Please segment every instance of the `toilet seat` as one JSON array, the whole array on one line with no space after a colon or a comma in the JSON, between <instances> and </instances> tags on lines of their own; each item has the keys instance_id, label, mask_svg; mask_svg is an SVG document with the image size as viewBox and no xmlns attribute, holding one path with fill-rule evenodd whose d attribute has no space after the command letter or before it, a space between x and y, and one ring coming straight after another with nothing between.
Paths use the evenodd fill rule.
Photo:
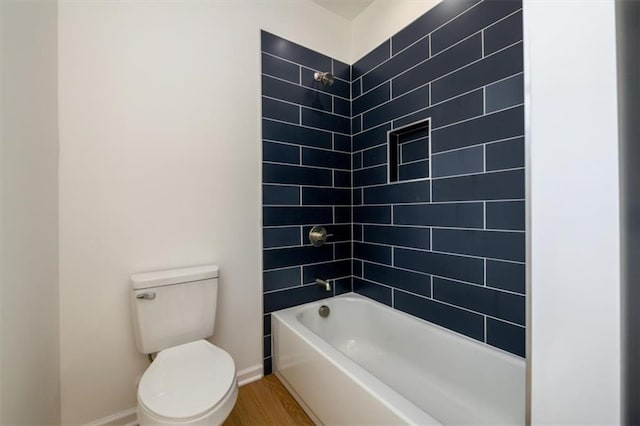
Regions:
<instances>
[{"instance_id":1,"label":"toilet seat","mask_svg":"<svg viewBox=\"0 0 640 426\"><path fill-rule=\"evenodd\" d=\"M199 340L161 351L142 377L138 387L138 400L143 409L158 420L189 422L206 416L217 409L223 409L222 405L233 407L237 390L235 365L230 355L223 350L204 340Z\"/></svg>"}]
</instances>

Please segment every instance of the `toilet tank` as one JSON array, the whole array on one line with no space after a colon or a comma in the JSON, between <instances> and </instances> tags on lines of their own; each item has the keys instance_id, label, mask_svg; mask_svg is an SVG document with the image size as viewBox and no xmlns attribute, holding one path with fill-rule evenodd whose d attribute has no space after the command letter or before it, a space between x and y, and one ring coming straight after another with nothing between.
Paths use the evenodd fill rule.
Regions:
<instances>
[{"instance_id":1,"label":"toilet tank","mask_svg":"<svg viewBox=\"0 0 640 426\"><path fill-rule=\"evenodd\" d=\"M130 280L132 285L131 297L136 345L139 351L146 354L157 352L167 348L212 336L214 332L218 285L219 268L215 264L195 267L136 274L132 275Z\"/></svg>"}]
</instances>

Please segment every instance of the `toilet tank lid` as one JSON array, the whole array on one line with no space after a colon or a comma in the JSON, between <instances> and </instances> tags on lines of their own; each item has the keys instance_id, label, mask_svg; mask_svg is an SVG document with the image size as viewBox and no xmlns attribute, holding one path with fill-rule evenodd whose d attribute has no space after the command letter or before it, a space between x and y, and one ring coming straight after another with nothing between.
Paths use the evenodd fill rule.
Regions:
<instances>
[{"instance_id":1,"label":"toilet tank lid","mask_svg":"<svg viewBox=\"0 0 640 426\"><path fill-rule=\"evenodd\" d=\"M203 265L201 266L159 271L133 274L130 279L134 290L170 285L213 278L217 278L219 274L219 267L215 265Z\"/></svg>"}]
</instances>

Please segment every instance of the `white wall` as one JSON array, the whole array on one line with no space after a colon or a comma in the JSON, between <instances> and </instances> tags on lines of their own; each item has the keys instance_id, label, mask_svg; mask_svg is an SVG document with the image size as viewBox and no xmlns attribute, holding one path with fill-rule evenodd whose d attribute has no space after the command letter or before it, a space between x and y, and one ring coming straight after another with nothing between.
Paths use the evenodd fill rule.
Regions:
<instances>
[{"instance_id":1,"label":"white wall","mask_svg":"<svg viewBox=\"0 0 640 426\"><path fill-rule=\"evenodd\" d=\"M55 1L1 1L0 5L1 105L0 217L1 241L0 258L0 424L58 424L60 420L58 312L58 177L56 49L57 7Z\"/></svg>"},{"instance_id":2,"label":"white wall","mask_svg":"<svg viewBox=\"0 0 640 426\"><path fill-rule=\"evenodd\" d=\"M525 42L525 62L529 191L530 277L528 292L530 307L528 358L530 363L531 420L533 424L618 424L620 420L620 283L618 156L616 97L616 60L614 0L588 2L524 0Z\"/></svg>"},{"instance_id":3,"label":"white wall","mask_svg":"<svg viewBox=\"0 0 640 426\"><path fill-rule=\"evenodd\" d=\"M351 36L350 63L354 63L377 46L392 36L443 0L376 0L351 22Z\"/></svg>"},{"instance_id":4,"label":"white wall","mask_svg":"<svg viewBox=\"0 0 640 426\"><path fill-rule=\"evenodd\" d=\"M261 28L348 62L349 23L308 0L263 2L257 1L145 2L77 1L61 3L59 12L60 168L60 298L61 320L62 422L67 424L91 421L136 406L136 381L148 365L147 358L135 351L128 300L130 273L214 262L221 266L217 327L213 341L231 353L239 370L262 367L261 225L260 34Z\"/></svg>"}]
</instances>

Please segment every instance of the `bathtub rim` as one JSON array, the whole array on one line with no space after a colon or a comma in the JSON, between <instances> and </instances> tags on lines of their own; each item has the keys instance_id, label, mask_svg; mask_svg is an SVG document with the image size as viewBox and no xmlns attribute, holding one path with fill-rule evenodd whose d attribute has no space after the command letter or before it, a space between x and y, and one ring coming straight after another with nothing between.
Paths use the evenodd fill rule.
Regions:
<instances>
[{"instance_id":1,"label":"bathtub rim","mask_svg":"<svg viewBox=\"0 0 640 426\"><path fill-rule=\"evenodd\" d=\"M271 315L279 314L292 315L289 313L313 305L321 305L329 301L336 299L350 299L372 304L377 306L395 315L417 321L422 324L436 329L442 332L454 335L474 344L479 344L485 351L494 352L499 356L520 365L524 368L526 365L526 359L503 349L496 347L458 332L400 310L358 293L353 292L349 292L327 298L315 301L272 312ZM318 335L309 330L315 336L321 339ZM475 311L468 311L476 313Z\"/></svg>"}]
</instances>

